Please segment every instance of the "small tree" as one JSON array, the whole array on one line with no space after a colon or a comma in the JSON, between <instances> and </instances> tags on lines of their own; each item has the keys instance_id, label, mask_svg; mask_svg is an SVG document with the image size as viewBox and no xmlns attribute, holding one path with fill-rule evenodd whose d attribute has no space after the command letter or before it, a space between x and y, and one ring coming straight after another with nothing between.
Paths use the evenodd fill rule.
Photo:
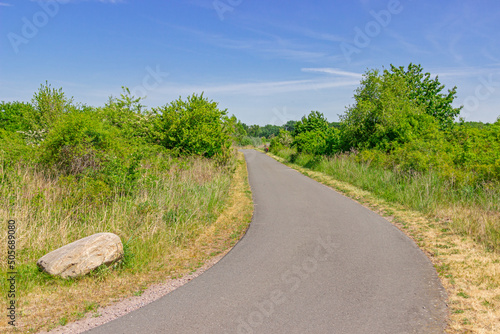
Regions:
<instances>
[{"instance_id":1,"label":"small tree","mask_svg":"<svg viewBox=\"0 0 500 334\"><path fill-rule=\"evenodd\" d=\"M164 106L153 110L158 114L156 134L159 143L168 149L174 149L184 154L193 154L208 157L218 157L224 160L228 158L230 153L231 141L230 135L232 129L226 116L227 110L218 110L218 104L203 97L203 94L199 95L193 94L184 101L180 98Z\"/></svg>"},{"instance_id":2,"label":"small tree","mask_svg":"<svg viewBox=\"0 0 500 334\"><path fill-rule=\"evenodd\" d=\"M294 137L299 135L304 132L316 131L317 132L326 132L329 126L328 122L325 118L323 114L317 111L311 111L309 115L303 116L301 120L295 123L295 127L293 133Z\"/></svg>"},{"instance_id":3,"label":"small tree","mask_svg":"<svg viewBox=\"0 0 500 334\"><path fill-rule=\"evenodd\" d=\"M288 131L281 129L277 137L271 138L269 150L270 148L271 152L275 153L285 148L286 147L291 147L293 140L293 139L289 131Z\"/></svg>"},{"instance_id":4,"label":"small tree","mask_svg":"<svg viewBox=\"0 0 500 334\"><path fill-rule=\"evenodd\" d=\"M423 73L423 69L421 65L417 65L410 63L406 70L403 66L397 67L391 64L391 71L385 70L383 75L388 78L395 77L402 78L407 88L405 97L423 109L427 114L436 118L443 129L449 127L460 113L462 106L457 108L452 107L452 103L456 97L456 86L444 93L442 92L445 86L438 81L438 75L432 80L430 73Z\"/></svg>"},{"instance_id":5,"label":"small tree","mask_svg":"<svg viewBox=\"0 0 500 334\"><path fill-rule=\"evenodd\" d=\"M341 116L341 128L342 150L352 149L376 148L388 151L396 145L408 142L427 133L438 130L439 125L443 127L452 121L457 110L445 112L441 117L436 117L431 107L436 106L436 102L429 101L440 101L441 105L445 104L440 96L424 99L416 96L416 91L420 91L428 87L427 96L436 90L436 81L424 81L418 85L419 80L425 77L416 74L421 70L410 64L410 71L404 73L394 68L392 73L386 70L381 74L376 70L367 71L354 95L355 103L347 109L345 114Z\"/></svg>"},{"instance_id":6,"label":"small tree","mask_svg":"<svg viewBox=\"0 0 500 334\"><path fill-rule=\"evenodd\" d=\"M62 88L56 89L51 87L51 86L47 81L45 85L41 85L37 93L35 93L32 100L33 112L25 117L27 117L31 126L31 130L43 130L48 131L48 130L56 120L60 116L71 109L72 99L68 99L63 92Z\"/></svg>"},{"instance_id":7,"label":"small tree","mask_svg":"<svg viewBox=\"0 0 500 334\"><path fill-rule=\"evenodd\" d=\"M105 123L119 129L126 138L145 138L151 140L151 135L155 116L152 112L147 110L144 105L140 104L143 98L139 97L137 98L133 96L128 88L122 86L123 93L117 98L111 96L103 108L97 110Z\"/></svg>"}]
</instances>

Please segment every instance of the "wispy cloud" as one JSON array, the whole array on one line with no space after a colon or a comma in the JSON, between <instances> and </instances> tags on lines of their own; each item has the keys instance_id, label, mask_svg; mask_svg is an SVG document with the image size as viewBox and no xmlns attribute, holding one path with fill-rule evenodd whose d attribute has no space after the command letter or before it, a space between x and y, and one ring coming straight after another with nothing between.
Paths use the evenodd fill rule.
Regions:
<instances>
[{"instance_id":1,"label":"wispy cloud","mask_svg":"<svg viewBox=\"0 0 500 334\"><path fill-rule=\"evenodd\" d=\"M191 94L194 92L204 92L208 94L248 95L253 96L271 96L275 94L325 89L338 87L353 86L359 84L359 80L291 80L289 81L257 82L233 84L199 85L189 85L167 84L158 89L158 93L166 94L174 92L178 94L185 95Z\"/></svg>"},{"instance_id":2,"label":"wispy cloud","mask_svg":"<svg viewBox=\"0 0 500 334\"><path fill-rule=\"evenodd\" d=\"M499 64L494 64L490 66L478 67L468 67L446 68L434 68L427 71L433 75L437 75L440 77L461 77L466 78L475 77L492 74L500 74L500 68Z\"/></svg>"},{"instance_id":3,"label":"wispy cloud","mask_svg":"<svg viewBox=\"0 0 500 334\"><path fill-rule=\"evenodd\" d=\"M265 56L269 56L283 59L303 61L312 61L325 60L330 56L328 53L314 50L308 45L300 43L274 35L269 35L265 38L247 38L243 39L233 38L188 27L175 25L155 18L148 17L148 19L154 22L196 37L201 42L220 48L235 50L245 50L249 52L254 52Z\"/></svg>"},{"instance_id":4,"label":"wispy cloud","mask_svg":"<svg viewBox=\"0 0 500 334\"><path fill-rule=\"evenodd\" d=\"M341 42L346 41L345 37L327 32L322 32L316 31L312 29L300 26L292 25L286 25L278 23L272 22L268 22L269 25L275 27L284 31L310 38L317 40L329 42Z\"/></svg>"},{"instance_id":5,"label":"wispy cloud","mask_svg":"<svg viewBox=\"0 0 500 334\"><path fill-rule=\"evenodd\" d=\"M0 2L0 6L6 6L4 7L14 6L12 4Z\"/></svg>"},{"instance_id":6,"label":"wispy cloud","mask_svg":"<svg viewBox=\"0 0 500 334\"><path fill-rule=\"evenodd\" d=\"M414 55L417 54L423 54L428 55L432 54L430 51L417 45L410 42L409 42L405 36L399 33L394 30L389 28L385 28L385 32L384 33L396 40L397 44L401 47L402 47L408 52Z\"/></svg>"},{"instance_id":7,"label":"wispy cloud","mask_svg":"<svg viewBox=\"0 0 500 334\"><path fill-rule=\"evenodd\" d=\"M353 72L344 71L339 69L333 68L302 68L301 70L304 72L308 72L325 73L339 76L343 76L352 77L360 79L362 78L362 74Z\"/></svg>"}]
</instances>

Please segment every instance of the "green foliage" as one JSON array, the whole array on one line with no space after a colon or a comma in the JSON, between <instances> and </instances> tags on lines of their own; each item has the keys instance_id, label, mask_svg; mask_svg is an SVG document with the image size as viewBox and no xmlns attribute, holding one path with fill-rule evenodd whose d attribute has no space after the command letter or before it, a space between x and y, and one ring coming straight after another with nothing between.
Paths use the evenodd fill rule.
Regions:
<instances>
[{"instance_id":1,"label":"green foliage","mask_svg":"<svg viewBox=\"0 0 500 334\"><path fill-rule=\"evenodd\" d=\"M453 123L461 108L453 108L451 105L455 98L456 88L442 94L443 87L436 76L433 80L428 72L424 74L421 66L410 64L407 68L391 66L389 71L367 70L354 95L355 104L347 108L339 123L329 123L321 112L314 111L293 124L292 143L288 140L285 131L271 141L271 149L272 153L285 152L291 159L309 156L322 155L333 156L342 152L356 152L355 157L357 162L390 170L409 176L431 172L450 181L458 189L474 189L466 192L474 193L479 188L497 187L500 183L500 119L494 124L486 124L475 122ZM297 154L290 153L292 147L297 150Z\"/></svg>"},{"instance_id":2,"label":"green foliage","mask_svg":"<svg viewBox=\"0 0 500 334\"><path fill-rule=\"evenodd\" d=\"M289 147L293 144L293 139L291 133L288 131L281 129L278 135L278 136L272 138L270 143L270 147L269 148L271 152L277 152L284 149L285 147Z\"/></svg>"},{"instance_id":3,"label":"green foliage","mask_svg":"<svg viewBox=\"0 0 500 334\"><path fill-rule=\"evenodd\" d=\"M257 147L263 144L263 143L262 139L258 137L254 137L244 136L238 144L238 145L243 146L252 146Z\"/></svg>"},{"instance_id":4,"label":"green foliage","mask_svg":"<svg viewBox=\"0 0 500 334\"><path fill-rule=\"evenodd\" d=\"M0 129L0 162L5 165L9 164L10 165L15 163L21 160L28 161L32 160L33 156L33 147L27 145L22 134L18 132L10 132L4 129Z\"/></svg>"},{"instance_id":5,"label":"green foliage","mask_svg":"<svg viewBox=\"0 0 500 334\"><path fill-rule=\"evenodd\" d=\"M317 111L311 111L309 115L303 116L300 121L296 122L295 127L293 134L294 137L299 135L305 132L326 132L329 126L328 122L325 118L323 114Z\"/></svg>"},{"instance_id":6,"label":"green foliage","mask_svg":"<svg viewBox=\"0 0 500 334\"><path fill-rule=\"evenodd\" d=\"M9 132L26 131L31 130L30 124L27 121L26 116L34 114L34 109L32 105L28 103L14 101L16 102L0 102L0 128Z\"/></svg>"},{"instance_id":7,"label":"green foliage","mask_svg":"<svg viewBox=\"0 0 500 334\"><path fill-rule=\"evenodd\" d=\"M32 101L33 108L32 113L23 115L29 123L31 130L44 130L48 131L52 125L63 113L67 112L73 108L72 103L72 99L68 99L63 92L62 88L56 89L51 87L46 81L46 85L41 85L37 93L34 94Z\"/></svg>"},{"instance_id":8,"label":"green foliage","mask_svg":"<svg viewBox=\"0 0 500 334\"><path fill-rule=\"evenodd\" d=\"M264 137L268 139L270 139L270 138L278 135L280 130L282 127L275 125L268 124L262 127L258 125L252 125L249 127L245 125L248 136L253 137L260 137L260 138Z\"/></svg>"},{"instance_id":9,"label":"green foliage","mask_svg":"<svg viewBox=\"0 0 500 334\"><path fill-rule=\"evenodd\" d=\"M233 115L229 118L227 118L228 127L232 129L231 131L232 135L233 141L236 145L242 146L251 145L251 139L249 143L249 138L247 135L247 133L245 125Z\"/></svg>"},{"instance_id":10,"label":"green foliage","mask_svg":"<svg viewBox=\"0 0 500 334\"><path fill-rule=\"evenodd\" d=\"M347 109L345 114L341 116L342 149L346 151L352 149L368 149L375 148L387 151L398 145L409 142L429 132L435 132L438 128L437 120L423 111L413 100L404 97L409 94L409 89L404 79L400 77L387 75L380 75L376 69L367 72L361 82L361 86L357 89L354 98L356 103Z\"/></svg>"},{"instance_id":11,"label":"green foliage","mask_svg":"<svg viewBox=\"0 0 500 334\"><path fill-rule=\"evenodd\" d=\"M449 150L455 166L467 172L470 182L474 184L492 181L500 182L500 117L495 123L478 127L473 125L469 125L463 122L451 130L447 135L447 139L449 143Z\"/></svg>"},{"instance_id":12,"label":"green foliage","mask_svg":"<svg viewBox=\"0 0 500 334\"><path fill-rule=\"evenodd\" d=\"M123 136L130 139L132 138L144 142L155 140L152 136L155 126L156 116L153 112L146 110L144 106L141 103L142 98L136 98L132 96L129 89L122 86L123 92L119 98L110 97L105 106L97 109L99 116L106 125L118 128Z\"/></svg>"},{"instance_id":13,"label":"green foliage","mask_svg":"<svg viewBox=\"0 0 500 334\"><path fill-rule=\"evenodd\" d=\"M323 114L317 111L311 111L307 117L305 116L295 124L295 129L293 133L293 143L292 145L296 147L298 152L310 153L319 155L332 154L338 150L339 142L339 134L337 129L333 127L330 127L328 122L325 118Z\"/></svg>"},{"instance_id":14,"label":"green foliage","mask_svg":"<svg viewBox=\"0 0 500 334\"><path fill-rule=\"evenodd\" d=\"M103 123L96 117L95 113L80 113L74 112L63 115L59 118L52 127L41 146L41 160L45 166L54 168L64 174L79 174L89 170L95 171L100 169L103 157L103 153L111 146L111 131L105 128Z\"/></svg>"},{"instance_id":15,"label":"green foliage","mask_svg":"<svg viewBox=\"0 0 500 334\"><path fill-rule=\"evenodd\" d=\"M403 66L397 67L391 64L391 71L384 70L384 76L390 78L402 78L408 89L404 97L423 109L427 114L432 116L437 119L442 129L452 126L454 120L459 114L462 107L457 108L453 108L452 104L456 96L456 86L442 94L444 87L439 81L437 76L432 80L429 73L423 73L423 69L421 65L417 65L410 63L406 70Z\"/></svg>"},{"instance_id":16,"label":"green foliage","mask_svg":"<svg viewBox=\"0 0 500 334\"><path fill-rule=\"evenodd\" d=\"M159 143L168 149L177 150L179 153L191 155L193 154L208 157L216 157L226 162L230 154L231 139L230 134L232 130L225 117L227 110L219 110L216 102L210 101L204 97L194 94L185 101L179 99L155 110L158 115L158 120L156 133Z\"/></svg>"},{"instance_id":17,"label":"green foliage","mask_svg":"<svg viewBox=\"0 0 500 334\"><path fill-rule=\"evenodd\" d=\"M288 131L292 133L294 132L297 121L291 120L288 121L282 126L285 131Z\"/></svg>"},{"instance_id":18,"label":"green foliage","mask_svg":"<svg viewBox=\"0 0 500 334\"><path fill-rule=\"evenodd\" d=\"M297 152L302 152L320 155L326 154L326 133L319 131L306 131L299 134L295 136L293 144L297 147Z\"/></svg>"}]
</instances>

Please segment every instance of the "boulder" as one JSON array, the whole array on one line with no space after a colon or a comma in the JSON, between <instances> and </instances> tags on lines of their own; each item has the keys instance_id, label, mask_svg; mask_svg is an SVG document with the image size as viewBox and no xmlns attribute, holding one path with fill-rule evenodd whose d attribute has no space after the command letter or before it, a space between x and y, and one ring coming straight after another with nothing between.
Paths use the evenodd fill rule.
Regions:
<instances>
[{"instance_id":1,"label":"boulder","mask_svg":"<svg viewBox=\"0 0 500 334\"><path fill-rule=\"evenodd\" d=\"M123 246L120 237L112 233L97 233L66 245L47 254L42 257L37 261L37 265L44 271L52 275L63 277L61 278L75 277L87 274L98 267L104 264L109 265L119 260L123 257Z\"/></svg>"}]
</instances>

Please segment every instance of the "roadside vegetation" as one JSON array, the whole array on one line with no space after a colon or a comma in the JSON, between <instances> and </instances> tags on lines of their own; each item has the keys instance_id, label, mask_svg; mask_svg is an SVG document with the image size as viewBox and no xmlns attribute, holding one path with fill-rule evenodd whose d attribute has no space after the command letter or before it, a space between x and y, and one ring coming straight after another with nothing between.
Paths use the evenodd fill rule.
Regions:
<instances>
[{"instance_id":1,"label":"roadside vegetation","mask_svg":"<svg viewBox=\"0 0 500 334\"><path fill-rule=\"evenodd\" d=\"M124 296L131 295L149 284L194 271L208 259L227 250L239 239L249 223L252 210L243 158L235 153L233 147L236 119L203 96L194 94L185 100L179 99L156 109L147 109L125 88L120 98L111 97L104 107L92 107L76 104L60 90L47 84L41 86L31 102L1 102L0 107L0 217L5 223L11 219L16 220L17 330L31 332L64 324ZM66 280L55 278L39 271L35 262L43 255L68 243L98 232L112 232L121 237L125 252L124 260L110 268L102 267L86 277ZM0 259L1 274L4 278L8 270L5 256ZM7 300L7 281L2 279L2 305ZM2 331L9 329L6 317L1 317ZM7 233L1 233L0 244L7 245Z\"/></svg>"},{"instance_id":2,"label":"roadside vegetation","mask_svg":"<svg viewBox=\"0 0 500 334\"><path fill-rule=\"evenodd\" d=\"M490 250L500 251L500 123L500 119L493 124L478 124L455 121L461 109L452 107L455 96L455 88L445 93L437 78L433 79L418 66L410 64L407 68L393 66L383 71L371 70L366 73L354 96L355 102L341 117L340 128L331 127L322 114L314 111L296 123L294 131L281 130L271 141L270 151L289 161L325 173L369 191L390 202L399 203L422 213L444 217L449 220L450 228L457 233L471 236Z\"/></svg>"}]
</instances>

